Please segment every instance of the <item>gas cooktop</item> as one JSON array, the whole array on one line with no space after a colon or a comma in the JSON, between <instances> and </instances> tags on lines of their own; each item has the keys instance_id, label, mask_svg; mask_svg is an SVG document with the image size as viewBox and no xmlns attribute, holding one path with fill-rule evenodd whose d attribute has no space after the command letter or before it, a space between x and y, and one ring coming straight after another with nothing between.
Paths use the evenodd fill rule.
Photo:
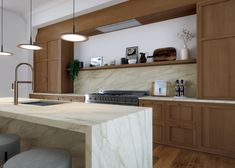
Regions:
<instances>
[{"instance_id":1,"label":"gas cooktop","mask_svg":"<svg viewBox=\"0 0 235 168\"><path fill-rule=\"evenodd\" d=\"M103 91L103 90L98 93L93 93L85 95L86 104L87 103L97 103L110 104L129 105L138 106L139 102L139 97L142 97L150 95L148 91L143 91L121 90L107 90Z\"/></svg>"}]
</instances>

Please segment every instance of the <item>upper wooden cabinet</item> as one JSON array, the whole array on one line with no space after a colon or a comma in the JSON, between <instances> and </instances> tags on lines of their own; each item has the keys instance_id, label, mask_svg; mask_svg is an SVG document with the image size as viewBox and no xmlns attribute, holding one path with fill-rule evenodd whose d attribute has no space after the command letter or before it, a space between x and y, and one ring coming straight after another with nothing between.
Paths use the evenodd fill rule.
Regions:
<instances>
[{"instance_id":1,"label":"upper wooden cabinet","mask_svg":"<svg viewBox=\"0 0 235 168\"><path fill-rule=\"evenodd\" d=\"M235 54L235 18L234 20L235 12L235 0L213 0L211 1L207 1L204 3L199 3L198 8L198 97L206 99L235 99Z\"/></svg>"},{"instance_id":2,"label":"upper wooden cabinet","mask_svg":"<svg viewBox=\"0 0 235 168\"><path fill-rule=\"evenodd\" d=\"M201 14L200 23L201 21L202 34L200 35L204 38L207 38L212 37L212 38L220 36L224 36L228 35L229 36L233 34L234 36L235 32L235 27L234 14L235 4L234 0L213 0L209 2L199 5L199 9Z\"/></svg>"},{"instance_id":3,"label":"upper wooden cabinet","mask_svg":"<svg viewBox=\"0 0 235 168\"><path fill-rule=\"evenodd\" d=\"M58 39L60 40L55 40L46 42L41 44L43 48L43 50L35 51L34 55L35 79L35 87L34 91L36 92L49 93L73 93L73 82L69 77L69 73L67 72L67 68L68 68L70 63L73 58L73 43L68 42Z\"/></svg>"}]
</instances>

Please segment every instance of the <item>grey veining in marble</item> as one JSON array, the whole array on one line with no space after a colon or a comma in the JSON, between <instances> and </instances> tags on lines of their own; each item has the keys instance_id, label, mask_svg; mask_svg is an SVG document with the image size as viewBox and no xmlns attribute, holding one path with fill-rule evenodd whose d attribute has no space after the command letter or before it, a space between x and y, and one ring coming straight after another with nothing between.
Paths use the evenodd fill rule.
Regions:
<instances>
[{"instance_id":1,"label":"grey veining in marble","mask_svg":"<svg viewBox=\"0 0 235 168\"><path fill-rule=\"evenodd\" d=\"M79 168L85 164L85 168L134 168L132 167L148 168L152 168L152 109L150 108L113 105L74 103L70 103L44 107L40 107L36 106L19 104L18 106L13 106L13 99L5 98L0 98L0 129L2 132L15 133L19 134L24 141L25 142L24 149L28 149L33 146L62 148L72 151L73 157L73 168ZM23 99L23 101L33 101L29 99Z\"/></svg>"},{"instance_id":2,"label":"grey veining in marble","mask_svg":"<svg viewBox=\"0 0 235 168\"><path fill-rule=\"evenodd\" d=\"M82 94L97 92L100 88L105 90L109 89L126 90L149 90L151 87L151 83L155 80L166 80L174 83L176 79L183 79L187 81L187 86L185 90L186 96L191 97L195 97L196 95L197 71L196 64L188 64L184 65L176 65L149 67L134 68L120 69L98 70L90 71L80 71L78 78L74 83L75 93Z\"/></svg>"},{"instance_id":3,"label":"grey veining in marble","mask_svg":"<svg viewBox=\"0 0 235 168\"><path fill-rule=\"evenodd\" d=\"M70 131L41 125L27 122L19 120L11 119L3 117L0 117L0 126L1 132L6 133L12 133L17 134L20 136L21 140L21 151L25 151L30 149L34 147L40 147L57 148L64 149L69 150L72 156L72 167L75 168L84 168L85 166L85 134Z\"/></svg>"}]
</instances>

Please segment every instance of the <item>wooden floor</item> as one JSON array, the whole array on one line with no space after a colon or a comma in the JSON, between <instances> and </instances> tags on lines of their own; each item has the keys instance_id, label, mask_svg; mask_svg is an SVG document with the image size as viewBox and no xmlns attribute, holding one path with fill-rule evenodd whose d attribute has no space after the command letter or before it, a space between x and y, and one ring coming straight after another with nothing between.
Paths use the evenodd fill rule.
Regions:
<instances>
[{"instance_id":1,"label":"wooden floor","mask_svg":"<svg viewBox=\"0 0 235 168\"><path fill-rule=\"evenodd\" d=\"M153 158L154 168L235 168L235 159L232 159L220 156L202 153L193 151L176 148L166 146L158 145L155 144L154 147L153 154Z\"/></svg>"}]
</instances>

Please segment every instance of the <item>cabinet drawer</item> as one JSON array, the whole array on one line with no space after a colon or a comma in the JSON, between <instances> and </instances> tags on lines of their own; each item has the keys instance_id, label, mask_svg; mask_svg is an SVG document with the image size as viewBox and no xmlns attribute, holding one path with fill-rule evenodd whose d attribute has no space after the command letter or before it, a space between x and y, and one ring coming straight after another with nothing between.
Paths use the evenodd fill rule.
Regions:
<instances>
[{"instance_id":1,"label":"cabinet drawer","mask_svg":"<svg viewBox=\"0 0 235 168\"><path fill-rule=\"evenodd\" d=\"M196 146L196 138L195 134L196 132L194 127L193 126L193 125L174 124L168 124L170 123L166 124L166 139L167 143L172 144L183 146L188 146L192 147Z\"/></svg>"},{"instance_id":2,"label":"cabinet drawer","mask_svg":"<svg viewBox=\"0 0 235 168\"><path fill-rule=\"evenodd\" d=\"M169 121L183 121L193 123L193 122L195 119L194 113L194 109L193 106L180 104L168 104L170 105L166 105L164 109L165 109L166 115L166 120Z\"/></svg>"}]
</instances>

